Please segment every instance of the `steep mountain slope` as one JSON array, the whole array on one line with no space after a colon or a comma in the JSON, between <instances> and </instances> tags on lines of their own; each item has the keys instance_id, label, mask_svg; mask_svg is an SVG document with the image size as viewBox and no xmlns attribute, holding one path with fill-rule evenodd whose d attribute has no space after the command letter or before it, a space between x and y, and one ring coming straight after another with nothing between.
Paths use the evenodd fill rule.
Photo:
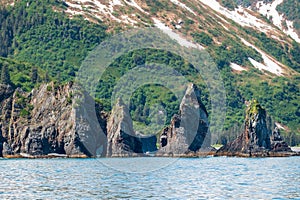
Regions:
<instances>
[{"instance_id":1,"label":"steep mountain slope","mask_svg":"<svg viewBox=\"0 0 300 200\"><path fill-rule=\"evenodd\" d=\"M300 8L299 1L295 0L266 0L262 1L254 0L256 1L242 0L233 0L231 1L220 1L224 6L230 9L234 9L240 6L251 9L260 13L265 16L276 26L281 30L298 42L300 42Z\"/></svg>"},{"instance_id":2,"label":"steep mountain slope","mask_svg":"<svg viewBox=\"0 0 300 200\"><path fill-rule=\"evenodd\" d=\"M221 73L227 93L227 117L224 128L229 131L235 123L238 127L243 123L244 101L256 98L283 127L290 136L300 133L299 125L300 121L300 93L299 89L300 55L300 45L296 34L298 30L297 22L299 18L296 13L287 13L289 5L288 1L268 1L269 3L254 1L252 5L249 1L234 1L174 0L109 0L71 0L25 1L21 0L13 2L9 0L1 10L1 27L0 42L3 46L0 55L30 65L36 66L42 77L48 72L52 80L72 80L82 61L89 51L111 34L124 30L137 27L157 27L178 40L196 43L208 52L215 61ZM201 77L196 76L183 59L162 51L147 50L132 52L122 56L112 64L106 76L102 78L97 95L99 99L107 105L114 85L122 74L138 65L139 61L164 63L186 73L189 80L197 84L203 91L203 101L210 109L210 97ZM168 99L173 99L172 94L158 86L153 86L139 89L133 96L131 111L134 121L146 123L149 119L149 108L153 104L159 104L166 105L169 120L178 107ZM23 86L25 82L31 82L20 78L11 80L17 85ZM12 75L15 68L13 65L8 65ZM142 98L142 94L152 94L156 99L149 96ZM299 6L296 1L294 5L296 10ZM271 20L260 14L268 15ZM286 13L283 17L280 13Z\"/></svg>"},{"instance_id":3,"label":"steep mountain slope","mask_svg":"<svg viewBox=\"0 0 300 200\"><path fill-rule=\"evenodd\" d=\"M87 19L91 21L98 19L103 20L110 27L114 28L119 26L122 28L134 27L155 26L162 29L164 24L171 29L176 30L176 32L183 34L187 38L193 38L196 42L205 43L204 38L209 38L214 41L203 45L210 46L224 42L225 39L234 38L243 47L251 45L243 40L249 41L260 49L267 52L271 57L275 57L278 62L271 58L264 59L264 67L252 59L249 59L252 64L259 69L263 68L269 71L274 68L272 73L279 75L286 65L297 68L299 64L297 60L297 55L289 55L291 51L298 47L297 43L293 45L293 40L286 35L291 35L295 40L299 42L297 35L294 30L290 21L285 21L289 28L284 32L278 29L278 27L285 31L283 26L277 22L274 16L274 25L269 22L258 13L242 7L237 8L234 11L228 10L220 5L217 1L192 1L186 2L161 0L153 2L151 1L142 2L136 1L111 1L101 4L100 1L85 1L66 1L67 8L65 12L71 17L82 15ZM271 43L280 43L281 47L277 47L274 51L264 46L255 44L269 39ZM257 5L261 5L261 13L265 10L262 3L258 1ZM261 32L267 35L258 36ZM257 50L264 57L264 53ZM286 59L281 65L282 59ZM286 69L286 74L290 71ZM241 65L246 63L237 63ZM276 5L280 3L276 1Z\"/></svg>"}]
</instances>

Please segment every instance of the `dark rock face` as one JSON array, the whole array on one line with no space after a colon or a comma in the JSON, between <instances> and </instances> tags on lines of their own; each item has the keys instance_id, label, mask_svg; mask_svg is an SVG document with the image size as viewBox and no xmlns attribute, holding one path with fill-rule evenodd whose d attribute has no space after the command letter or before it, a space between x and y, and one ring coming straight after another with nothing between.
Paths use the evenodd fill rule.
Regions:
<instances>
[{"instance_id":1,"label":"dark rock face","mask_svg":"<svg viewBox=\"0 0 300 200\"><path fill-rule=\"evenodd\" d=\"M38 90L34 90L30 93L25 93L19 89L14 91L8 86L0 85L1 102L0 100L1 109L0 134L1 132L0 145L2 156L16 156L22 154L26 154L34 156L45 155L52 153L62 154L66 154L70 156L91 156L96 155L97 148L102 144L106 142L104 133L99 133L99 121L103 121L96 116L95 103L91 100L92 98L78 91L75 86L71 83L64 86L57 86L53 83L46 85L41 85ZM72 102L73 95L77 102ZM94 111L90 112L93 107ZM80 99L82 103L78 103ZM90 105L91 109L86 105Z\"/></svg>"},{"instance_id":2,"label":"dark rock face","mask_svg":"<svg viewBox=\"0 0 300 200\"><path fill-rule=\"evenodd\" d=\"M153 152L157 151L157 145L156 147L157 142L157 138L156 135L149 135L151 136L143 135L138 135L137 133L137 137L140 138L141 144L142 142L142 152L145 153Z\"/></svg>"},{"instance_id":3,"label":"dark rock face","mask_svg":"<svg viewBox=\"0 0 300 200\"><path fill-rule=\"evenodd\" d=\"M287 144L283 142L281 137L276 127L272 137L271 137L270 133L271 131L268 129L266 119L267 118L265 109L262 108L258 102L255 100L249 104L246 112L246 116L244 132L235 140L225 145L217 151L217 155L229 155L260 156L268 156L270 151L291 151Z\"/></svg>"},{"instance_id":4,"label":"dark rock face","mask_svg":"<svg viewBox=\"0 0 300 200\"><path fill-rule=\"evenodd\" d=\"M248 153L270 149L270 138L268 132L266 121L266 111L255 101L251 102L247 109L246 114L244 133L237 138L237 139L221 148L219 151L238 152L244 153Z\"/></svg>"},{"instance_id":5,"label":"dark rock face","mask_svg":"<svg viewBox=\"0 0 300 200\"><path fill-rule=\"evenodd\" d=\"M142 148L142 143L135 133L133 129L133 123L126 105L121 101L123 100L119 99L118 100L112 111L112 112L107 124L107 141L108 139L107 148L107 152L106 157L123 157L134 156L139 153L143 153Z\"/></svg>"},{"instance_id":6,"label":"dark rock face","mask_svg":"<svg viewBox=\"0 0 300 200\"><path fill-rule=\"evenodd\" d=\"M292 152L291 148L288 145L285 141L284 142L282 137L281 137L279 129L276 126L274 130L272 133L271 138L270 136L271 144L271 150L275 152Z\"/></svg>"},{"instance_id":7,"label":"dark rock face","mask_svg":"<svg viewBox=\"0 0 300 200\"><path fill-rule=\"evenodd\" d=\"M194 84L190 84L188 87L180 105L180 111L179 115L175 115L172 119L170 126L165 128L162 133L160 137L160 145L161 147L156 155L168 155L179 156L189 154L190 152L194 152L210 147L210 142L207 137L208 137L208 116L205 108L202 103L200 99L200 92Z\"/></svg>"}]
</instances>

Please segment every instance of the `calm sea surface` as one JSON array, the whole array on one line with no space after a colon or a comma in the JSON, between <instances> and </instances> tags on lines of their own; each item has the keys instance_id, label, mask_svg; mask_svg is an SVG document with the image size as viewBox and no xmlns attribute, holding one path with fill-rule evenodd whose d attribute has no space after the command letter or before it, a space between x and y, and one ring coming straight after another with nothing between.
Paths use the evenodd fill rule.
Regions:
<instances>
[{"instance_id":1,"label":"calm sea surface","mask_svg":"<svg viewBox=\"0 0 300 200\"><path fill-rule=\"evenodd\" d=\"M40 159L33 160L21 159L0 159L0 199L300 199L300 157L280 158L240 158L210 157L209 158L187 159L161 158L135 158L113 159Z\"/></svg>"}]
</instances>

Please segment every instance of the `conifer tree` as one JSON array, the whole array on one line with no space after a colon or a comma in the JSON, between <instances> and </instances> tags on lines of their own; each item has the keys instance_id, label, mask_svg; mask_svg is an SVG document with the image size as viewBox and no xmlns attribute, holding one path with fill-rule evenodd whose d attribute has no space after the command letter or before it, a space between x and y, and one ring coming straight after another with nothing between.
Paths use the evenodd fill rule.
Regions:
<instances>
[{"instance_id":1,"label":"conifer tree","mask_svg":"<svg viewBox=\"0 0 300 200\"><path fill-rule=\"evenodd\" d=\"M38 71L36 67L32 67L31 74L31 82L34 84L36 84L38 79Z\"/></svg>"},{"instance_id":2,"label":"conifer tree","mask_svg":"<svg viewBox=\"0 0 300 200\"><path fill-rule=\"evenodd\" d=\"M45 83L46 83L50 82L50 78L48 72L49 71L46 71L45 76Z\"/></svg>"},{"instance_id":3,"label":"conifer tree","mask_svg":"<svg viewBox=\"0 0 300 200\"><path fill-rule=\"evenodd\" d=\"M10 76L8 68L8 66L5 62L2 66L1 73L0 83L3 84L9 84L11 83Z\"/></svg>"}]
</instances>

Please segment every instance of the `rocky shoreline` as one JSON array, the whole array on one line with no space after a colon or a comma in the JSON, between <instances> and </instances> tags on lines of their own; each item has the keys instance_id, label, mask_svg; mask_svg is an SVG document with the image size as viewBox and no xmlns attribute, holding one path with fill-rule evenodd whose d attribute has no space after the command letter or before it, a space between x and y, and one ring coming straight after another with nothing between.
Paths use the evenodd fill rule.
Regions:
<instances>
[{"instance_id":1,"label":"rocky shoreline","mask_svg":"<svg viewBox=\"0 0 300 200\"><path fill-rule=\"evenodd\" d=\"M156 155L150 156L146 154L131 154L129 157L128 155L122 156L113 156L110 158L116 158L143 157L166 157L171 158L169 157L178 158L194 158L215 157L231 157L252 158L258 158L279 157L287 157L300 156L300 152L274 152L260 153L256 153L251 155L244 153L231 153L227 152L221 153L217 153L214 151L210 152L200 153L199 152L179 155ZM2 157L5 159L20 159L18 158L27 159L43 159L62 158L66 158L70 159L71 158L76 159L97 158L106 158L104 157L98 157L83 155L82 154L78 155L55 154L41 155L34 155L19 154L17 155L6 155Z\"/></svg>"},{"instance_id":2,"label":"rocky shoreline","mask_svg":"<svg viewBox=\"0 0 300 200\"><path fill-rule=\"evenodd\" d=\"M293 151L283 140L277 127L271 129L267 122L266 112L256 100L252 101L247 107L244 130L238 138L217 150L210 146L210 140L208 116L206 109L200 99L200 92L194 84L189 85L182 100L178 114L174 115L169 126L165 127L159 134L150 136L141 135L135 132L128 108L121 99L118 99L110 114L103 111L102 105L96 102L86 93L82 91L79 87L72 83L61 86L54 83L42 84L39 89L34 89L31 93L26 93L19 89L14 89L8 85L0 85L0 157L7 158L84 158L107 157L150 157L154 156L161 157L187 157L224 156L247 157L277 157L300 156L300 152Z\"/></svg>"}]
</instances>

